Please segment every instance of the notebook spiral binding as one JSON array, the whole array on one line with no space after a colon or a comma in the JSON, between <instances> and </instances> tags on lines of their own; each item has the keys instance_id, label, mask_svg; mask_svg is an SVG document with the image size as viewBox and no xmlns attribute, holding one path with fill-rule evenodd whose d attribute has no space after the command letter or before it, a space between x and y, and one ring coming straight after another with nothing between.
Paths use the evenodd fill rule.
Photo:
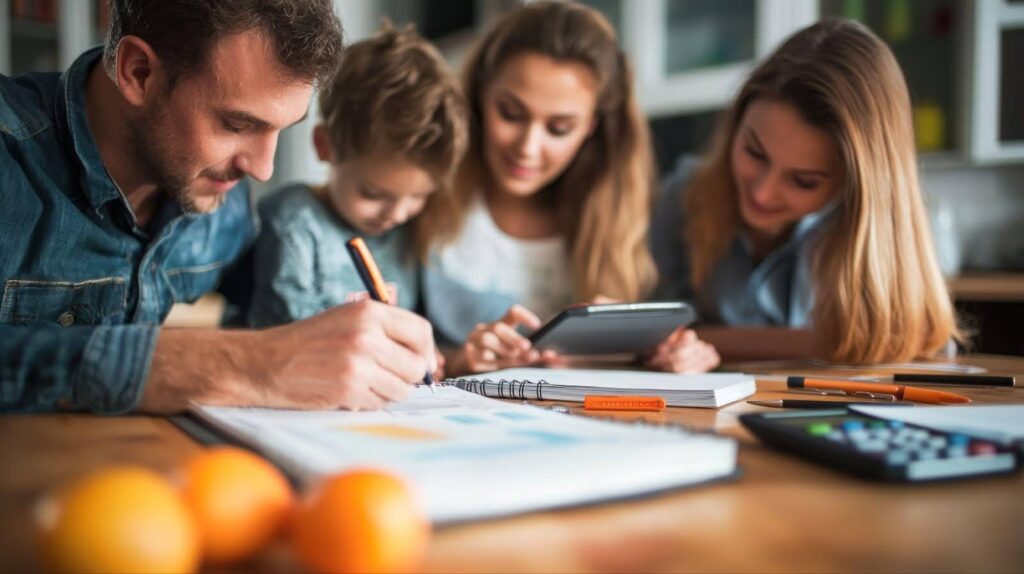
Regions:
<instances>
[{"instance_id":1,"label":"notebook spiral binding","mask_svg":"<svg viewBox=\"0 0 1024 574\"><path fill-rule=\"evenodd\" d=\"M543 386L550 384L545 380L532 381L523 379L500 379L496 381L492 379L460 378L448 378L441 382L442 385L453 386L463 390L490 397L526 400L530 399L537 400L545 400L543 396Z\"/></svg>"},{"instance_id":2,"label":"notebook spiral binding","mask_svg":"<svg viewBox=\"0 0 1024 574\"><path fill-rule=\"evenodd\" d=\"M498 398L522 400L543 400L543 387L551 383L542 379L536 381L516 379L502 379L496 380L458 377L445 379L437 384L451 386L470 392L493 398ZM668 422L653 422L642 419L627 421L611 416L600 416L586 415L591 418L638 427L644 427L678 433L715 435L714 432L697 429L680 424Z\"/></svg>"}]
</instances>

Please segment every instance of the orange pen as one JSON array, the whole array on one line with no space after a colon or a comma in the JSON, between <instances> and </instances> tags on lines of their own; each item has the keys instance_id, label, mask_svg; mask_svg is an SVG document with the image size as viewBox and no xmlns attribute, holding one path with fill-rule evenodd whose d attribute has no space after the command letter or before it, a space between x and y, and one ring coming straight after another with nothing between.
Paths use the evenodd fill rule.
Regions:
<instances>
[{"instance_id":1,"label":"orange pen","mask_svg":"<svg viewBox=\"0 0 1024 574\"><path fill-rule=\"evenodd\" d=\"M786 385L791 388L828 389L840 390L848 394L861 393L871 393L892 394L896 399L933 404L959 404L970 403L971 399L965 396L950 392L899 385L879 383L869 383L850 381L840 381L819 379L797 376L789 376Z\"/></svg>"},{"instance_id":2,"label":"orange pen","mask_svg":"<svg viewBox=\"0 0 1024 574\"><path fill-rule=\"evenodd\" d=\"M361 237L356 237L346 241L346 246L358 272L372 298L383 303L390 304L387 287L375 260Z\"/></svg>"},{"instance_id":3,"label":"orange pen","mask_svg":"<svg viewBox=\"0 0 1024 574\"><path fill-rule=\"evenodd\" d=\"M387 288L381 273L370 251L361 237L354 237L346 242L346 247L360 277L372 299L387 304L391 304ZM428 387L435 394L433 378L429 368L421 381Z\"/></svg>"},{"instance_id":4,"label":"orange pen","mask_svg":"<svg viewBox=\"0 0 1024 574\"><path fill-rule=\"evenodd\" d=\"M658 397L634 396L618 396L586 395L584 401L584 408L587 410L609 410L632 411L657 411L664 410L666 403L665 399Z\"/></svg>"}]
</instances>

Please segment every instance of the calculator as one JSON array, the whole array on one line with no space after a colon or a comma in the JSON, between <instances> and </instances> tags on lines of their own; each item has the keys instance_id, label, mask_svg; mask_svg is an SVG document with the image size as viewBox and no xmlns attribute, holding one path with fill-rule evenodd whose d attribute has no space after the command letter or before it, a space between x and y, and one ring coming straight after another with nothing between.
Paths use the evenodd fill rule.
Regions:
<instances>
[{"instance_id":1,"label":"calculator","mask_svg":"<svg viewBox=\"0 0 1024 574\"><path fill-rule=\"evenodd\" d=\"M962 434L940 431L892 420L876 418L844 409L833 410L795 411L744 414L739 417L742 424L768 446L795 454L811 461L831 466L871 479L900 482L917 482L953 479L1014 472L1018 465L1018 455L1012 450L995 442Z\"/></svg>"}]
</instances>

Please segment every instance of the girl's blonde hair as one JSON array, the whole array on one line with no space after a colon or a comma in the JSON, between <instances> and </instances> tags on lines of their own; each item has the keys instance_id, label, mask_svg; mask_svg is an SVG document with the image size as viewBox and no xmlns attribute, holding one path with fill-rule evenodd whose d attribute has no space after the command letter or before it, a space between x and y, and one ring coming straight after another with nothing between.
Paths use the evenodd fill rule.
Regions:
<instances>
[{"instance_id":1,"label":"girl's blonde hair","mask_svg":"<svg viewBox=\"0 0 1024 574\"><path fill-rule=\"evenodd\" d=\"M684 216L692 266L692 282L700 292L717 262L724 256L742 225L729 154L738 126L750 103L762 97L792 104L806 121L832 135L839 149L845 176L833 221L823 230L812 261L814 288L813 328L821 334L829 359L845 362L868 363L907 360L937 351L959 335L950 298L938 265L919 183L909 93L900 69L889 48L864 26L852 21L825 20L796 33L752 72L717 129L708 157L686 190Z\"/></svg>"},{"instance_id":2,"label":"girl's blonde hair","mask_svg":"<svg viewBox=\"0 0 1024 574\"><path fill-rule=\"evenodd\" d=\"M454 193L429 204L425 213L417 245L426 246L447 242L456 237L466 213L486 180L482 146L482 93L507 61L523 53L541 54L561 62L580 62L592 71L599 83L595 126L566 170L541 192L551 199L569 250L575 296L587 300L599 294L632 301L648 294L657 275L646 243L654 175L647 125L639 109L632 87L633 76L628 61L619 48L612 28L600 13L576 3L540 1L520 7L505 15L490 29L467 60L463 83L470 109L470 148L455 180Z\"/></svg>"}]
</instances>

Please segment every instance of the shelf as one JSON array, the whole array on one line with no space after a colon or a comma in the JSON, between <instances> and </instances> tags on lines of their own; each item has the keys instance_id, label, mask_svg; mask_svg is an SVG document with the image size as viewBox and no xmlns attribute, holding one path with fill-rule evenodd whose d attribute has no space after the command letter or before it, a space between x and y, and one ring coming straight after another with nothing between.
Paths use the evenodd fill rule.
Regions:
<instances>
[{"instance_id":1,"label":"shelf","mask_svg":"<svg viewBox=\"0 0 1024 574\"><path fill-rule=\"evenodd\" d=\"M976 272L978 273L966 273L953 278L949 279L949 289L956 300L982 301L1024 302L1024 272L1018 273L1007 272L1001 273L992 272L988 273Z\"/></svg>"}]
</instances>

